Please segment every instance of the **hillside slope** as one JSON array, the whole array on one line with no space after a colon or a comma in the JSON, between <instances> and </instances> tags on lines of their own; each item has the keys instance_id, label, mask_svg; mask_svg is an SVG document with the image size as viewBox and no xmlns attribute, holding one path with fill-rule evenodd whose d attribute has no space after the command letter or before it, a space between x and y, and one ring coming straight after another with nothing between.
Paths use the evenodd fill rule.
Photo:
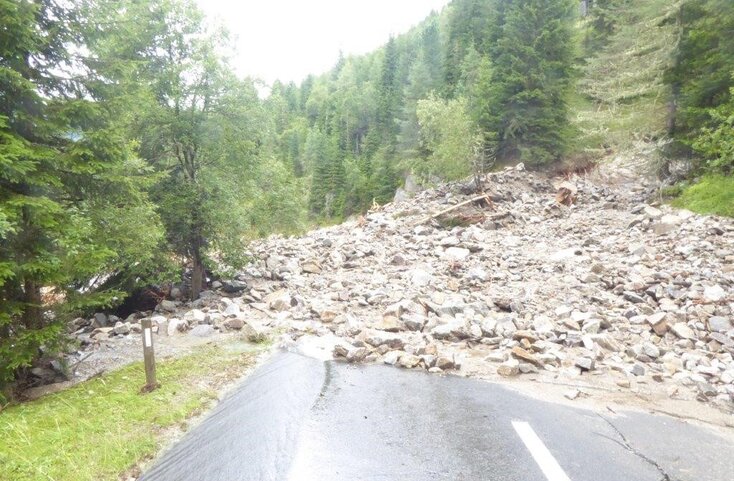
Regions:
<instances>
[{"instance_id":1,"label":"hillside slope","mask_svg":"<svg viewBox=\"0 0 734 481\"><path fill-rule=\"evenodd\" d=\"M674 17L680 6L680 0L650 0L642 2L622 2L615 14L615 29L604 45L590 56L582 67L576 95L573 99L571 117L579 133L577 148L578 153L596 160L603 159L612 160L645 173L657 174L664 163L661 149L671 141L667 134L671 94L671 88L663 82L664 70L670 66L678 35Z\"/></svg>"}]
</instances>

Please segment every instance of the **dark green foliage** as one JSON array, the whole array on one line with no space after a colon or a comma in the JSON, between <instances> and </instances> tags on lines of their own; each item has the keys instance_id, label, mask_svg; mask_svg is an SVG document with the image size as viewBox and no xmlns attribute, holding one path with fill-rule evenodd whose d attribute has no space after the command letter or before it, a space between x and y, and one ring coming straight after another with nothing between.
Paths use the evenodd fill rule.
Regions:
<instances>
[{"instance_id":1,"label":"dark green foliage","mask_svg":"<svg viewBox=\"0 0 734 481\"><path fill-rule=\"evenodd\" d=\"M568 121L567 116L567 96L572 85L574 50L572 23L577 2L570 0L515 0L505 2L503 35L493 47L492 78L494 83L489 105L489 130L499 134L498 155L502 158L516 158L535 165L546 164L560 158L564 151L567 138Z\"/></svg>"},{"instance_id":2,"label":"dark green foliage","mask_svg":"<svg viewBox=\"0 0 734 481\"><path fill-rule=\"evenodd\" d=\"M734 4L727 0L684 1L676 18L681 29L680 39L674 65L667 71L666 80L672 87L678 107L671 132L682 143L691 147L702 159L701 168L729 173L734 169L734 137L732 133L734 109L732 90L734 86Z\"/></svg>"},{"instance_id":3,"label":"dark green foliage","mask_svg":"<svg viewBox=\"0 0 734 481\"><path fill-rule=\"evenodd\" d=\"M57 343L62 324L69 313L95 306L112 304L121 292L95 289L100 279L124 270L134 275L148 268L161 234L153 209L142 189L148 184L145 167L134 157L131 143L117 122L120 113L114 103L105 105L92 101L94 72L88 64L78 63L67 49L82 42L78 12L70 5L49 1L1 1L0 9L3 26L0 36L0 384L11 379L17 368L28 365L42 349L51 350ZM84 72L88 75L68 76L68 71Z\"/></svg>"}]
</instances>

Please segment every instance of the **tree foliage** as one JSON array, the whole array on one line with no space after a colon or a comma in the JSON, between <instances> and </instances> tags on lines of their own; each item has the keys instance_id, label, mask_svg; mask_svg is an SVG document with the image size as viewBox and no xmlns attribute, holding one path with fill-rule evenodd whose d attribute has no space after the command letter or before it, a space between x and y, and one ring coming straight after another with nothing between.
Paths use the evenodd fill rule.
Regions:
<instances>
[{"instance_id":1,"label":"tree foliage","mask_svg":"<svg viewBox=\"0 0 734 481\"><path fill-rule=\"evenodd\" d=\"M682 143L692 148L704 161L699 166L705 169L731 174L734 169L734 138L732 130L734 66L734 3L724 0L683 1L677 19L681 32L674 65L667 71L666 80L672 87L678 106L672 133Z\"/></svg>"},{"instance_id":2,"label":"tree foliage","mask_svg":"<svg viewBox=\"0 0 734 481\"><path fill-rule=\"evenodd\" d=\"M83 30L78 10L52 1L0 2L0 16L5 24L0 34L0 236L0 381L7 381L19 367L27 366L43 347L50 348L57 340L64 314L91 306L112 304L122 292L95 289L101 280L121 269L138 274L148 266L162 234L157 216L144 190L148 183L148 169L135 154L135 143L127 136L119 122L119 104L95 102L95 74L89 61L72 52L82 44L79 32Z\"/></svg>"}]
</instances>

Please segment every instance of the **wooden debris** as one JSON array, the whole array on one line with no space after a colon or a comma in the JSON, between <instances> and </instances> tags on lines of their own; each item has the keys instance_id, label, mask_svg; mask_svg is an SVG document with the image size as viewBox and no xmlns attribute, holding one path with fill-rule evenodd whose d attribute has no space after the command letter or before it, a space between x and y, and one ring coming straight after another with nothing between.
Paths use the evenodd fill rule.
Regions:
<instances>
[{"instance_id":1,"label":"wooden debris","mask_svg":"<svg viewBox=\"0 0 734 481\"><path fill-rule=\"evenodd\" d=\"M483 193L482 195L477 196L465 201L458 204L452 206L429 216L418 222L416 225L420 225L442 216L462 207L475 204L480 205L485 205L493 209L493 204L491 200L487 194Z\"/></svg>"}]
</instances>

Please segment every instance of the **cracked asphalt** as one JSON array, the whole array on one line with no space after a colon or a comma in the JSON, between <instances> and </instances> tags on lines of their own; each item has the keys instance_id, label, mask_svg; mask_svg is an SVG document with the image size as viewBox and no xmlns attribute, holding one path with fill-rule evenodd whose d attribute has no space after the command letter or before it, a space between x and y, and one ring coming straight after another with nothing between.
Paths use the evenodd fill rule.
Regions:
<instances>
[{"instance_id":1,"label":"cracked asphalt","mask_svg":"<svg viewBox=\"0 0 734 481\"><path fill-rule=\"evenodd\" d=\"M715 432L671 417L632 412L597 412L536 400L493 383L450 376L444 377L383 366L357 366L313 359L290 353L279 353L257 370L215 408L209 416L161 456L141 480L147 481L332 480L383 480L420 481L434 480L573 481L731 481L734 477L734 443ZM515 424L522 424L529 432L523 438Z\"/></svg>"}]
</instances>

